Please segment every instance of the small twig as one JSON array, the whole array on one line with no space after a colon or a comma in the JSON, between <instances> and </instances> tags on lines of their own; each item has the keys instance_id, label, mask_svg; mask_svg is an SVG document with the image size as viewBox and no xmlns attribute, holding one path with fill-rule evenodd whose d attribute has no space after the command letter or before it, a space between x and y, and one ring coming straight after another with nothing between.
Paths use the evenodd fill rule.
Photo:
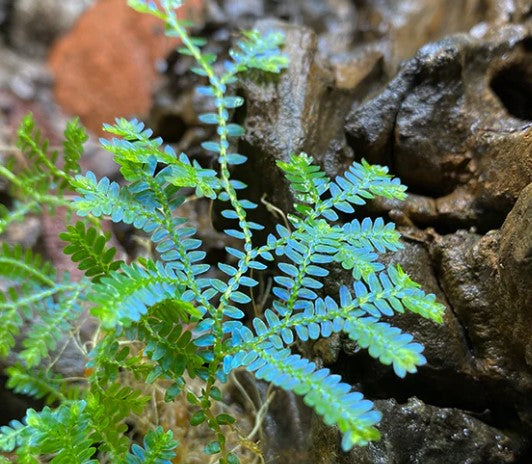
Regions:
<instances>
[{"instance_id":1,"label":"small twig","mask_svg":"<svg viewBox=\"0 0 532 464\"><path fill-rule=\"evenodd\" d=\"M264 204L267 210L276 217L281 217L284 223L286 228L291 232L291 228L286 216L284 212L279 208L266 200L267 195L268 194L264 193L261 198L261 203Z\"/></svg>"},{"instance_id":2,"label":"small twig","mask_svg":"<svg viewBox=\"0 0 532 464\"><path fill-rule=\"evenodd\" d=\"M78 381L83 382L87 382L87 377L73 376L72 377L68 377L60 379L55 379L53 380L59 383L64 383Z\"/></svg>"},{"instance_id":3,"label":"small twig","mask_svg":"<svg viewBox=\"0 0 532 464\"><path fill-rule=\"evenodd\" d=\"M267 281L266 285L266 289L264 292L260 302L259 305L260 311L262 315L263 311L263 310L266 305L267 299L269 298L273 282L271 278L268 278Z\"/></svg>"},{"instance_id":4,"label":"small twig","mask_svg":"<svg viewBox=\"0 0 532 464\"><path fill-rule=\"evenodd\" d=\"M235 371L231 371L230 376L231 381L233 382L239 391L244 397L245 399L251 406L255 415L256 415L258 411L254 402L249 395L247 391L240 382L237 378L234 372Z\"/></svg>"},{"instance_id":5,"label":"small twig","mask_svg":"<svg viewBox=\"0 0 532 464\"><path fill-rule=\"evenodd\" d=\"M186 197L182 204L184 204L195 201L201 198L196 195L191 195L187 197ZM211 203L212 205L212 202Z\"/></svg>"},{"instance_id":6,"label":"small twig","mask_svg":"<svg viewBox=\"0 0 532 464\"><path fill-rule=\"evenodd\" d=\"M56 355L54 359L52 361L48 366L46 370L46 372L49 372L58 361L69 344L70 342L70 338L68 338L65 342L62 347Z\"/></svg>"},{"instance_id":7,"label":"small twig","mask_svg":"<svg viewBox=\"0 0 532 464\"><path fill-rule=\"evenodd\" d=\"M159 424L159 415L156 396L158 390L154 389L152 391L152 405L155 422L157 424Z\"/></svg>"},{"instance_id":8,"label":"small twig","mask_svg":"<svg viewBox=\"0 0 532 464\"><path fill-rule=\"evenodd\" d=\"M264 418L267 414L268 408L275 395L275 392L273 392L273 386L270 384L268 388L266 396L266 400L261 406L257 412L255 422L255 424L253 428L246 437L246 441L247 440L251 441L256 433L259 431L262 425Z\"/></svg>"}]
</instances>

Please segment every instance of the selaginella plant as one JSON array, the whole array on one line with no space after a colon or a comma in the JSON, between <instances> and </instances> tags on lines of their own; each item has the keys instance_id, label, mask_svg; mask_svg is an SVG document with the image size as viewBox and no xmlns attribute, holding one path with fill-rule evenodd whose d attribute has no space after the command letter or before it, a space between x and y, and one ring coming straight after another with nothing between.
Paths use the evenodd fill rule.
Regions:
<instances>
[{"instance_id":1,"label":"selaginella plant","mask_svg":"<svg viewBox=\"0 0 532 464\"><path fill-rule=\"evenodd\" d=\"M222 463L238 463L238 458L226 445L226 432L235 420L230 414L215 414L215 403L222 401L219 387L233 370L242 368L283 389L298 394L329 425L337 426L343 436L341 444L344 450L378 439L379 411L338 376L295 353L294 342L312 340L342 332L402 378L425 363L421 347L412 336L382 320L407 310L441 323L443 306L421 290L398 265L386 268L377 261L378 254L401 247L395 226L380 219L339 221L338 211L352 216L355 207L376 196L404 200L405 188L382 167L356 162L343 175L330 180L306 153L294 154L277 164L289 182L297 201L286 225L278 225L261 245L254 242L254 231L264 229L248 217L257 204L241 197L246 185L231 177L231 166L246 163L246 157L231 151L235 141L245 130L231 121L231 110L245 103L229 91L239 74L253 69L277 74L289 65L281 50L283 35L274 31L263 37L256 32L245 32L219 74L213 66L216 56L202 52L204 40L188 36L185 22L175 16L179 1L162 0L158 6L141 0L129 0L131 7L164 20L167 34L182 41L181 53L192 56L197 64L192 70L207 82L196 91L212 99L216 110L199 117L202 122L216 127L216 139L202 144L204 149L216 153L219 169L205 169L182 153L178 155L138 121L121 119L103 128L115 138L101 141L120 167L125 183L121 185L88 172L81 176L79 163L86 134L75 120L66 127L63 159L49 149L29 116L24 119L18 134L20 150L28 156L25 169L17 168L13 162L0 167L0 175L10 180L15 207L0 211L0 231L31 212L62 207L80 219L60 236L66 243L65 251L86 275L76 282L67 275L57 275L52 266L30 251L6 245L1 248L0 275L13 283L0 297L0 355L16 357L16 363L7 369L8 388L46 400L43 411L28 410L25 419L1 428L0 450L16 453L17 462L90 463L94 462L170 463L178 442L159 424L145 434L143 444L132 444L125 421L133 414L141 414L151 396L119 382L124 371L139 382L163 386L168 403L183 393L195 411L189 420L193 426L206 422L214 435L204 451ZM223 203L222 216L235 224L224 232L242 245L225 248L235 264L217 263L224 279L208 277L209 265L194 228L176 213L192 187L196 195ZM128 224L148 234L155 246L155 259L140 258L128 263L115 260L115 249L108 246L109 235L102 232L103 219ZM274 267L278 270L269 307L257 318L246 313L260 272ZM53 369L66 343L75 343L87 359L87 377L63 378ZM338 295L323 295L323 282L333 265L352 271L354 285L341 287ZM99 323L93 339L84 342L78 333L86 308ZM204 385L199 394L188 387L188 379L200 378ZM16 352L12 351L25 321L31 321ZM68 191L76 191L79 196L71 200Z\"/></svg>"}]
</instances>

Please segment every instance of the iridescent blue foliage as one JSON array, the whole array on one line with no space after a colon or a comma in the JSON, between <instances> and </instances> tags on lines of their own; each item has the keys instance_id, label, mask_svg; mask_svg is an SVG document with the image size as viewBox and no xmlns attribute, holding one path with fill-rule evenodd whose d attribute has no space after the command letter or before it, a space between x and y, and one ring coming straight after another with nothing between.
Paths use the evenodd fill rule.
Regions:
<instances>
[{"instance_id":1,"label":"iridescent blue foliage","mask_svg":"<svg viewBox=\"0 0 532 464\"><path fill-rule=\"evenodd\" d=\"M195 426L206 421L217 439L205 447L206 454L220 454L220 463L235 464L238 458L226 448L223 428L235 420L226 414L212 415L212 401L222 399L215 381L225 382L233 370L243 367L259 378L299 395L328 425L337 426L343 436L341 444L344 451L380 438L376 427L382 416L371 403L338 376L295 353L294 344L342 333L402 378L426 363L421 344L388 322L391 316L408 311L440 323L444 308L432 294L425 294L399 266L385 266L378 261L379 254L400 249L402 245L394 225L381 219L356 219L357 208L377 196L403 201L406 188L384 168L362 161L351 165L344 174L331 179L304 153L292 154L277 164L289 183L295 202L283 225L261 225L250 218L258 204L241 197L248 185L231 177L231 166L245 164L247 157L236 152L236 139L244 134L244 128L232 121L234 109L244 105L244 99L233 93L238 74L251 70L279 73L288 66L288 59L280 50L285 36L276 30L262 36L256 31L244 32L218 74L213 66L217 56L202 52L205 40L191 37L174 11L182 2L129 0L131 7L164 20L168 35L181 39L180 52L194 58L196 65L192 70L205 81L196 91L212 100L215 110L198 116L201 123L212 127L213 138L200 145L217 157L216 169L207 168L158 139L141 121L120 118L103 128L113 137L100 142L114 157L126 182L120 184L90 172L79 174L80 142L84 137L75 123L69 127L64 171L45 162L46 145L33 144L35 159L49 171L40 191L31 195L32 204L17 211L16 216L51 201L45 189L69 187L79 195L73 202L57 201L53 205L67 206L83 219L61 236L68 244L65 250L87 275L77 283L56 276L52 268L32 253L4 245L0 259L0 273L18 284L0 296L0 356L10 353L25 317L31 317L36 306L43 323L28 334L20 365L12 373L13 387L62 404L58 407L28 412L25 422L14 422L0 429L0 450L11 451L17 447L27 463L40 454L54 454L53 463L93 462L98 451L114 462L168 464L175 457L173 434L157 427L145 435L143 445L131 444L125 434L127 416L141 411L150 397L118 383L123 371L150 384L162 378L167 402L173 400L186 386L186 375L206 381L201 395L187 389L187 399L198 411L191 420ZM99 321L102 335L88 355L89 387L85 395L63 393L61 379L52 379L53 389L29 378L23 369L33 369L58 346L58 338L51 326L68 332L85 306ZM184 202L203 198L223 204L221 214L231 225L223 232L233 240L226 250L232 261L210 265L197 232L182 214ZM149 237L149 256L126 264L114 259L115 249L105 247L110 237L99 230L103 218L134 227ZM326 295L323 281L335 267L348 270L353 283L339 286L338 294ZM267 307L256 305L264 270L275 271L271 295L260 295ZM26 121L23 140L28 144L35 133L32 121ZM267 230L265 243L259 245L255 231ZM28 183L41 178L34 171L27 179ZM187 198L183 189L194 189L194 198ZM0 172L12 180L6 168ZM4 223L0 212L0 232Z\"/></svg>"}]
</instances>

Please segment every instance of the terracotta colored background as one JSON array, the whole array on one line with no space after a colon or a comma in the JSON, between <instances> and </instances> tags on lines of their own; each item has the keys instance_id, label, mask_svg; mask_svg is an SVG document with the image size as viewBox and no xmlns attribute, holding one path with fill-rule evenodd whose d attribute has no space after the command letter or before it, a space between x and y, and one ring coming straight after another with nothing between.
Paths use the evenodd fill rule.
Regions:
<instances>
[{"instance_id":1,"label":"terracotta colored background","mask_svg":"<svg viewBox=\"0 0 532 464\"><path fill-rule=\"evenodd\" d=\"M83 123L92 131L101 134L101 125L105 122L112 122L116 116L126 116L141 115L149 110L153 86L157 79L156 62L162 59L177 45L177 41L166 38L163 33L163 26L160 21L147 15L142 15L129 8L124 0L100 0L91 8L85 12L71 31L56 42L50 54L48 63L55 80L54 92L57 100L64 110L74 115L79 115ZM178 12L196 21L201 20L203 0L187 0L185 6Z\"/></svg>"}]
</instances>

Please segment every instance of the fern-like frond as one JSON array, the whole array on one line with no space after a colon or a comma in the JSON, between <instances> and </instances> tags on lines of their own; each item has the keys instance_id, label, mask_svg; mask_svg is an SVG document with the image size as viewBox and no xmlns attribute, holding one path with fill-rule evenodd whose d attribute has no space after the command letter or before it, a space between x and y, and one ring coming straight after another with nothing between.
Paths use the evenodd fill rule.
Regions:
<instances>
[{"instance_id":1,"label":"fern-like frond","mask_svg":"<svg viewBox=\"0 0 532 464\"><path fill-rule=\"evenodd\" d=\"M403 247L399 240L401 235L396 231L394 222L391 222L386 224L382 218L378 218L373 221L369 218L365 218L362 222L355 220L345 224L342 228L342 235L341 239L350 245L359 248L366 248L382 253L389 251L395 251Z\"/></svg>"},{"instance_id":2,"label":"fern-like frond","mask_svg":"<svg viewBox=\"0 0 532 464\"><path fill-rule=\"evenodd\" d=\"M7 357L15 345L16 342L15 337L20 333L24 320L16 307L6 308L2 308L7 299L4 293L0 292L0 358Z\"/></svg>"},{"instance_id":3,"label":"fern-like frond","mask_svg":"<svg viewBox=\"0 0 532 464\"><path fill-rule=\"evenodd\" d=\"M152 363L147 363L141 353L131 355L129 346L122 346L118 343L117 339L122 332L120 329L108 332L99 342L89 354L89 358L87 364L87 369L91 374L89 380L100 384L115 383L122 372L131 372L136 379L145 379L153 368Z\"/></svg>"},{"instance_id":4,"label":"fern-like frond","mask_svg":"<svg viewBox=\"0 0 532 464\"><path fill-rule=\"evenodd\" d=\"M384 272L369 275L366 283L359 281L354 282L353 287L356 298L355 300L359 307L373 317L392 316L394 311L402 313L407 309L424 317L440 323L443 321L443 315L445 308L443 304L436 302L434 294L425 294L420 288L419 284L412 281L399 265L395 267L391 265Z\"/></svg>"},{"instance_id":5,"label":"fern-like frond","mask_svg":"<svg viewBox=\"0 0 532 464\"><path fill-rule=\"evenodd\" d=\"M284 42L285 38L283 33L277 31L262 35L255 30L241 32L244 36L242 40L237 41L236 48L230 51L230 55L233 60L233 64L225 63L226 70L233 75L239 72L249 69L258 69L266 72L277 73L288 67L288 57L280 52L280 48Z\"/></svg>"},{"instance_id":6,"label":"fern-like frond","mask_svg":"<svg viewBox=\"0 0 532 464\"><path fill-rule=\"evenodd\" d=\"M20 361L23 361L26 367L31 368L38 366L44 358L57 349L60 342L68 343L68 334L73 328L74 322L78 320L83 310L81 303L81 295L86 289L85 282L81 282L73 290L63 293L57 303L53 298L49 298L41 302L38 308L37 315L28 331L26 333L22 345L24 349L19 354Z\"/></svg>"},{"instance_id":7,"label":"fern-like frond","mask_svg":"<svg viewBox=\"0 0 532 464\"><path fill-rule=\"evenodd\" d=\"M314 205L318 202L321 196L328 188L329 180L324 172L317 166L312 164L313 159L304 152L298 155L292 154L288 162L281 161L277 161L277 165L284 173L291 186L295 193L296 199L306 204Z\"/></svg>"},{"instance_id":8,"label":"fern-like frond","mask_svg":"<svg viewBox=\"0 0 532 464\"><path fill-rule=\"evenodd\" d=\"M99 234L94 227L87 228L83 222L78 221L75 226L67 226L67 231L60 234L59 237L64 241L68 243L64 249L64 253L71 256L72 261L79 263L78 268L84 271L87 277L91 277L94 282L98 282L101 278L118 269L123 262L113 260L116 253L116 248L105 248L106 243L110 240L110 233Z\"/></svg>"},{"instance_id":9,"label":"fern-like frond","mask_svg":"<svg viewBox=\"0 0 532 464\"><path fill-rule=\"evenodd\" d=\"M377 196L393 199L405 200L406 196L405 192L406 187L401 184L399 179L395 178L388 174L388 168L383 166L371 165L364 160L359 163L353 163L343 176L338 176L330 183L329 190L332 197L321 204L318 209L320 214L330 220L337 220L338 216L333 208L339 211L347 213L353 213L354 209L352 205L361 205L365 204L367 199L372 199Z\"/></svg>"},{"instance_id":10,"label":"fern-like frond","mask_svg":"<svg viewBox=\"0 0 532 464\"><path fill-rule=\"evenodd\" d=\"M90 437L90 417L86 410L86 401L63 402L55 411L46 406L39 414L33 409L28 410L26 418L30 440L27 447L34 453L40 455L55 455L50 462L56 464L69 464L81 462L89 464L97 464L96 459L91 459L96 450Z\"/></svg>"},{"instance_id":11,"label":"fern-like frond","mask_svg":"<svg viewBox=\"0 0 532 464\"><path fill-rule=\"evenodd\" d=\"M21 446L27 428L26 424L23 423L17 420L11 420L8 425L0 426L0 451L5 452L12 452L16 447Z\"/></svg>"},{"instance_id":12,"label":"fern-like frond","mask_svg":"<svg viewBox=\"0 0 532 464\"><path fill-rule=\"evenodd\" d=\"M108 277L103 277L100 282L92 287L88 297L95 305L90 311L102 321L104 327L111 328L120 323L127 326L133 321L137 321L147 312L149 307L167 299L179 299L185 288L183 279L178 277L175 270L159 262L148 270L136 264L127 265L123 264L119 270L111 272Z\"/></svg>"},{"instance_id":13,"label":"fern-like frond","mask_svg":"<svg viewBox=\"0 0 532 464\"><path fill-rule=\"evenodd\" d=\"M83 151L83 145L88 140L88 136L84 128L79 123L79 118L75 118L68 122L64 132L63 151L64 163L63 170L67 175L72 176L80 172L80 168L79 164Z\"/></svg>"},{"instance_id":14,"label":"fern-like frond","mask_svg":"<svg viewBox=\"0 0 532 464\"><path fill-rule=\"evenodd\" d=\"M128 427L125 421L133 414L141 414L144 408L151 398L143 394L138 390L117 383L113 383L103 388L97 385L93 386L87 398L87 410L91 427L93 431L90 436L93 443L97 443L98 451L110 457L110 462L124 462L129 446L129 440L125 433Z\"/></svg>"},{"instance_id":15,"label":"fern-like frond","mask_svg":"<svg viewBox=\"0 0 532 464\"><path fill-rule=\"evenodd\" d=\"M66 396L61 377L45 371L35 369L30 371L21 365L15 365L7 368L6 372L8 379L6 386L11 389L16 393L26 395L38 399L44 399L47 405L60 400L65 400Z\"/></svg>"},{"instance_id":16,"label":"fern-like frond","mask_svg":"<svg viewBox=\"0 0 532 464\"><path fill-rule=\"evenodd\" d=\"M5 243L1 246L0 255L0 276L18 282L26 282L30 281L40 285L50 286L54 286L55 269L38 254L34 253L30 250L25 250L19 245L10 246Z\"/></svg>"},{"instance_id":17,"label":"fern-like frond","mask_svg":"<svg viewBox=\"0 0 532 464\"><path fill-rule=\"evenodd\" d=\"M29 213L41 213L43 205L50 206L52 211L59 206L71 209L71 203L65 199L63 195L65 190L70 187L70 182L79 170L79 163L84 143L87 139L87 135L76 119L67 124L64 134L63 168L59 159L58 152L49 148L49 142L36 127L33 115L29 114L23 118L17 132L17 146L27 159L22 163L15 162L15 157L10 157L5 165L0 166L0 176L8 180L10 184L10 192L15 201L15 207L8 215L6 208L0 206L0 233L4 232L6 228L10 223L23 220Z\"/></svg>"},{"instance_id":18,"label":"fern-like frond","mask_svg":"<svg viewBox=\"0 0 532 464\"><path fill-rule=\"evenodd\" d=\"M23 221L26 216L30 213L35 211L38 206L38 202L31 200L23 204L22 202L16 201L13 209L9 210L8 208L1 204L0 205L0 234L4 233L7 229L10 224Z\"/></svg>"},{"instance_id":19,"label":"fern-like frond","mask_svg":"<svg viewBox=\"0 0 532 464\"><path fill-rule=\"evenodd\" d=\"M144 341L144 353L148 358L156 363L156 367L146 376L150 381L161 376L178 382L181 388L184 384L182 377L186 369L191 377L195 377L197 372L204 363L204 359L198 355L196 346L193 341L191 332L183 329L181 321L177 320L162 320L156 317L147 317L126 331L128 338Z\"/></svg>"},{"instance_id":20,"label":"fern-like frond","mask_svg":"<svg viewBox=\"0 0 532 464\"><path fill-rule=\"evenodd\" d=\"M50 152L49 147L49 141L42 137L40 130L36 128L35 121L31 113L24 117L17 132L18 139L17 145L22 152L28 157L30 165L30 172L46 172L54 183L68 183L68 177L66 173L57 167L58 152L54 150Z\"/></svg>"},{"instance_id":21,"label":"fern-like frond","mask_svg":"<svg viewBox=\"0 0 532 464\"><path fill-rule=\"evenodd\" d=\"M127 455L126 464L171 464L172 460L175 456L174 449L178 446L178 442L174 440L172 431L164 432L162 427L161 426L149 431L144 438L143 447L136 444L132 445L131 453Z\"/></svg>"},{"instance_id":22,"label":"fern-like frond","mask_svg":"<svg viewBox=\"0 0 532 464\"><path fill-rule=\"evenodd\" d=\"M116 182L112 182L104 176L99 182L90 170L85 176L77 176L73 182L76 189L83 197L75 199L75 208L79 216L86 216L89 214L99 217L103 215L111 216L112 222L123 222L127 224L131 224L140 229L151 231L157 227L157 213L153 210L160 205L151 202L151 204L146 201L141 202L135 196L127 187L121 188Z\"/></svg>"},{"instance_id":23,"label":"fern-like frond","mask_svg":"<svg viewBox=\"0 0 532 464\"><path fill-rule=\"evenodd\" d=\"M352 392L350 385L340 382L341 377L330 373L329 369L318 369L315 364L295 354L291 354L290 349L260 348L249 353L247 370L254 372L256 377L270 382L286 390L293 391L297 394L303 396L304 402L318 413L327 425L337 425L343 435L342 448L347 451L356 445L365 445L371 441L379 439L380 435L374 425L380 421L381 413L375 410L371 401L363 399L363 395L357 392Z\"/></svg>"},{"instance_id":24,"label":"fern-like frond","mask_svg":"<svg viewBox=\"0 0 532 464\"><path fill-rule=\"evenodd\" d=\"M108 151L114 154L114 159L121 167L121 172L127 180L134 181L141 179L142 175L138 165L152 163L152 159L165 164L169 167L165 172L165 177L168 182L179 187L192 187L196 189L196 196L216 197L215 191L219 189L219 183L215 171L208 169L203 169L196 161L192 162L183 152L179 157L169 145L162 146L162 138L152 138L153 132L145 127L143 123L135 119L129 120L122 118L117 118L114 125L104 125L104 130L122 139L114 138L110 141L102 139L102 145Z\"/></svg>"},{"instance_id":25,"label":"fern-like frond","mask_svg":"<svg viewBox=\"0 0 532 464\"><path fill-rule=\"evenodd\" d=\"M315 219L322 216L331 221L339 220L336 210L346 213L354 213L353 205L364 205L368 199L378 196L403 200L407 197L405 193L406 187L400 184L400 180L388 174L388 168L376 165L371 165L364 160L360 163L354 162L343 176L337 176L334 181L329 180L316 166L312 165L310 158L306 153L292 155L288 161L278 163L287 178L291 183L299 201L312 204L314 208L303 205L296 205L296 210L305 216L303 219ZM332 197L323 201L318 197L328 190ZM301 223L301 218L290 218L296 224Z\"/></svg>"},{"instance_id":26,"label":"fern-like frond","mask_svg":"<svg viewBox=\"0 0 532 464\"><path fill-rule=\"evenodd\" d=\"M406 372L413 373L417 372L417 366L425 365L426 359L421 353L424 347L418 343L411 343L414 337L408 333L404 333L399 329L377 319L373 317L358 317L356 318L348 318L344 326L344 331L348 334L349 338L355 341L362 348L368 349L369 354L374 358L378 359L383 365L393 365L394 372L400 377L405 377Z\"/></svg>"},{"instance_id":27,"label":"fern-like frond","mask_svg":"<svg viewBox=\"0 0 532 464\"><path fill-rule=\"evenodd\" d=\"M31 314L31 310L32 306L49 298L55 295L74 290L77 288L77 284L70 284L57 283L53 287L47 288L23 285L16 288L14 287L9 288L8 290L0 300L0 311L9 311L13 309L17 309L26 315Z\"/></svg>"},{"instance_id":28,"label":"fern-like frond","mask_svg":"<svg viewBox=\"0 0 532 464\"><path fill-rule=\"evenodd\" d=\"M304 341L321 337L328 337L333 333L344 331L363 348L367 348L371 356L379 359L383 364L392 365L397 375L403 378L407 372L415 372L417 367L424 364L426 360L421 354L423 347L417 343L412 343L413 337L379 320L380 315L393 315L392 309L402 313L407 304L424 309L423 316L440 322L445 307L434 301L434 295L425 295L417 286L403 280L400 270L390 266L387 274L383 272L377 277L373 274L370 279L370 292L360 280L353 284L355 299L347 287L340 287L340 306L330 297L313 301L298 301L294 307L300 311L292 315L283 304L274 304L275 312L269 309L265 310L265 321L255 317L253 321L254 332L240 323L232 323L228 325L232 334L232 348L228 349L224 362L224 370L226 374L235 368L246 365L248 353L258 346L271 345L278 349L291 344L296 337Z\"/></svg>"},{"instance_id":29,"label":"fern-like frond","mask_svg":"<svg viewBox=\"0 0 532 464\"><path fill-rule=\"evenodd\" d=\"M285 246L276 249L277 254L286 256L294 264L278 263L279 269L286 275L274 277L275 282L280 286L272 288L274 295L279 298L284 308L282 312L284 316L293 312L299 300L312 300L318 297L315 291L321 289L323 284L313 277L317 274L323 274L320 265L332 262L334 257L322 252L330 247L333 238L327 225L323 222L307 227L304 232L297 232L287 241ZM278 231L282 235L289 232L279 226Z\"/></svg>"},{"instance_id":30,"label":"fern-like frond","mask_svg":"<svg viewBox=\"0 0 532 464\"><path fill-rule=\"evenodd\" d=\"M149 162L143 175L144 179L135 182L128 186L121 187L105 178L98 182L92 173L88 173L86 177L77 176L76 181L77 191L85 196L76 200L76 207L79 215L92 214L97 217L108 214L114 222L122 222L133 225L151 234L153 242L157 244L156 249L162 259L175 271L176 285L187 284L188 290L184 291L182 298L187 301L196 300L201 303L200 310L204 312L209 304L201 290L201 280L199 276L209 270L209 265L201 263L207 253L196 250L201 244L200 240L192 238L196 231L194 228L185 226L186 220L173 215L171 211L183 203L184 198L176 193L176 188L165 181L165 168L152 178L156 167L156 162Z\"/></svg>"}]
</instances>

